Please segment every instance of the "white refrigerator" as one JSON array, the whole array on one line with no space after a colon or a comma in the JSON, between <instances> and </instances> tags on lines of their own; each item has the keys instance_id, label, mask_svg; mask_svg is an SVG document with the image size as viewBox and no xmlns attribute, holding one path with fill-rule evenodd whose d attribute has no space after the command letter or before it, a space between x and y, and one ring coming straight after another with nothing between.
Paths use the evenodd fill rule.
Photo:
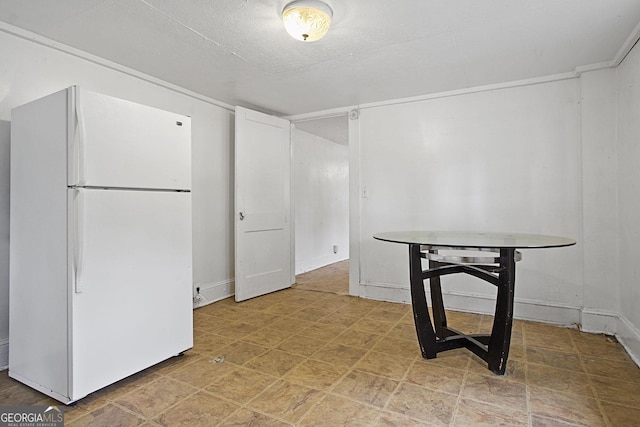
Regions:
<instances>
[{"instance_id":1,"label":"white refrigerator","mask_svg":"<svg viewBox=\"0 0 640 427\"><path fill-rule=\"evenodd\" d=\"M10 317L9 376L66 404L185 351L193 346L191 192L191 123L188 117L84 90L75 86L11 110L10 256Z\"/></svg>"}]
</instances>

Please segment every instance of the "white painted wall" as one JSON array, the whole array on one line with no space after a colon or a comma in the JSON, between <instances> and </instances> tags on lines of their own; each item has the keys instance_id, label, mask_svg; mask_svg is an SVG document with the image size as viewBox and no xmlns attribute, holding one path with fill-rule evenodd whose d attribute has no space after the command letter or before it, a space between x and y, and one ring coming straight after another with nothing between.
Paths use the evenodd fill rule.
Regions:
<instances>
[{"instance_id":1,"label":"white painted wall","mask_svg":"<svg viewBox=\"0 0 640 427\"><path fill-rule=\"evenodd\" d=\"M0 31L0 50L3 58L0 70L0 120L10 121L11 108L75 84L99 92L191 116L192 122L193 262L194 286L199 286L206 299L211 300L230 295L234 273L233 261L233 223L231 219L233 202L232 158L233 146L233 114L231 110L160 85L134 72L121 72L116 64L109 64L97 58L95 62ZM8 336L7 303L8 299L8 275L6 271L8 238L8 174L6 167L8 144L5 137L0 137L0 238L0 367L7 365L5 354ZM6 135L3 126L0 135Z\"/></svg>"},{"instance_id":2,"label":"white painted wall","mask_svg":"<svg viewBox=\"0 0 640 427\"><path fill-rule=\"evenodd\" d=\"M578 324L583 301L582 240L582 202L580 120L580 79L570 79L548 83L508 88L401 104L360 109L361 186L367 188L368 198L361 200L361 280L365 287L363 294L378 298L408 300L408 251L407 246L376 241L370 236L381 231L421 229L445 230L451 229L522 232L568 236L577 239L579 245L567 248L523 251L523 261L517 264L516 296L516 317ZM452 276L445 279L444 291L452 308L484 312L492 312L495 288L471 277Z\"/></svg>"},{"instance_id":3,"label":"white painted wall","mask_svg":"<svg viewBox=\"0 0 640 427\"><path fill-rule=\"evenodd\" d=\"M618 206L617 173L618 166L616 140L617 105L616 69L605 69L581 74L581 79L582 194L583 202L582 222L583 232L583 300L582 326L584 330L602 332L615 333L617 329L618 317L620 310L620 265L618 253Z\"/></svg>"},{"instance_id":4,"label":"white painted wall","mask_svg":"<svg viewBox=\"0 0 640 427\"><path fill-rule=\"evenodd\" d=\"M0 369L7 364L8 358L9 314L9 212L10 188L10 122L2 120L0 120Z\"/></svg>"},{"instance_id":5,"label":"white painted wall","mask_svg":"<svg viewBox=\"0 0 640 427\"><path fill-rule=\"evenodd\" d=\"M298 129L293 130L293 190L295 209L295 273L298 274L349 258L349 169L348 148L333 142ZM338 252L334 254L333 245L338 245Z\"/></svg>"},{"instance_id":6,"label":"white painted wall","mask_svg":"<svg viewBox=\"0 0 640 427\"><path fill-rule=\"evenodd\" d=\"M632 348L636 356L636 361L640 361L640 290L640 148L640 46L636 46L617 69L618 79L618 186L620 219L619 226L620 286L622 322L620 335L627 346Z\"/></svg>"}]
</instances>

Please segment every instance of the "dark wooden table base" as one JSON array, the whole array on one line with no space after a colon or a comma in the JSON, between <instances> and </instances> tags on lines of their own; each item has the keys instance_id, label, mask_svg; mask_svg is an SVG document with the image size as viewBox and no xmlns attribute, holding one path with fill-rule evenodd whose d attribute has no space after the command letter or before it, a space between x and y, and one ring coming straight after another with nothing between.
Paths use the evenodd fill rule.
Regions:
<instances>
[{"instance_id":1,"label":"dark wooden table base","mask_svg":"<svg viewBox=\"0 0 640 427\"><path fill-rule=\"evenodd\" d=\"M420 244L410 244L410 280L412 304L417 335L422 355L426 359L436 358L437 353L453 349L465 347L487 362L489 370L499 375L504 375L509 353L513 316L516 252L514 248L499 249L499 257L496 264L467 264L429 260L429 268L423 271L422 259L428 257L428 253L424 252ZM440 276L456 273L465 273L479 278L492 284L498 288L497 294L494 321L491 334L464 334L448 326L442 297ZM424 281L429 279L433 316L433 324L428 311Z\"/></svg>"}]
</instances>

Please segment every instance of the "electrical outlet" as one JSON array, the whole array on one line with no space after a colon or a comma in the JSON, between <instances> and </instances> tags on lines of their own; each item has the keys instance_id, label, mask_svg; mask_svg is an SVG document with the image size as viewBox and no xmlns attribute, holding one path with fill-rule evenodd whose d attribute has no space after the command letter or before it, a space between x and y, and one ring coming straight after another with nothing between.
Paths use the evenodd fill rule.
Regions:
<instances>
[{"instance_id":1,"label":"electrical outlet","mask_svg":"<svg viewBox=\"0 0 640 427\"><path fill-rule=\"evenodd\" d=\"M200 287L196 287L196 295L194 295L193 299L193 303L196 307L200 305L204 300L204 298L200 293Z\"/></svg>"}]
</instances>

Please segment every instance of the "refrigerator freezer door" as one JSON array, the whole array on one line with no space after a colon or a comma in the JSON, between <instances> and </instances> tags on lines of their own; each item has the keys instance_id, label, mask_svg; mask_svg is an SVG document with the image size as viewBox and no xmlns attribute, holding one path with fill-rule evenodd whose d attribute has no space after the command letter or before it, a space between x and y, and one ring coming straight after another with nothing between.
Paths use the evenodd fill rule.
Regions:
<instances>
[{"instance_id":1,"label":"refrigerator freezer door","mask_svg":"<svg viewBox=\"0 0 640 427\"><path fill-rule=\"evenodd\" d=\"M69 89L70 118L69 123L69 185L128 188L189 190L191 186L191 123L188 117L108 96L84 90L74 86Z\"/></svg>"},{"instance_id":2,"label":"refrigerator freezer door","mask_svg":"<svg viewBox=\"0 0 640 427\"><path fill-rule=\"evenodd\" d=\"M81 285L72 284L72 355L71 398L76 400L92 392L193 347L192 317L191 218L191 193L176 192L69 189L70 211L78 228L69 237L73 245L78 245L73 251L72 281L80 281Z\"/></svg>"}]
</instances>

